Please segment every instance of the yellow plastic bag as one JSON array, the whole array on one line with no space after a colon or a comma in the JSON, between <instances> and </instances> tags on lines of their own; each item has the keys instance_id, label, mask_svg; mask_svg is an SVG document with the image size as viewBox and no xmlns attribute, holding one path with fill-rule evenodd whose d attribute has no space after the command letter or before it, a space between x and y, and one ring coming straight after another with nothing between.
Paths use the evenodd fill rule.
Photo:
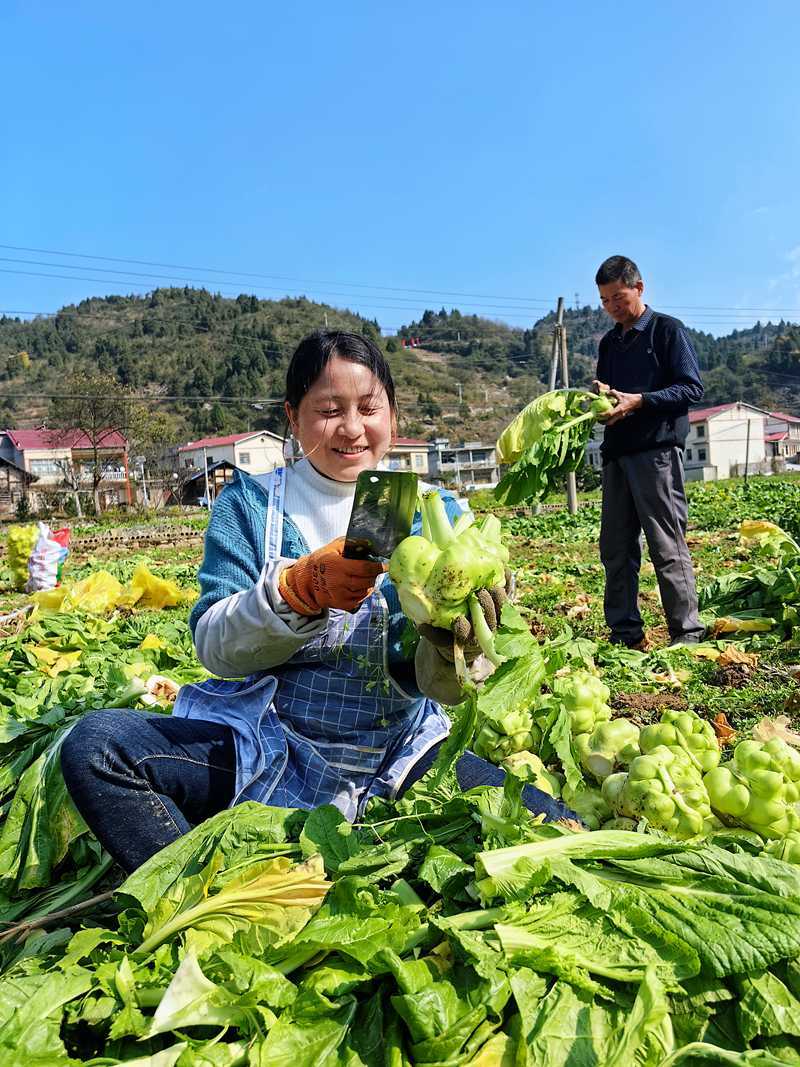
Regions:
<instances>
[{"instance_id":1,"label":"yellow plastic bag","mask_svg":"<svg viewBox=\"0 0 800 1067\"><path fill-rule=\"evenodd\" d=\"M60 610L68 591L66 586L62 585L50 590L44 590L34 593L31 598L41 609L57 611Z\"/></svg>"},{"instance_id":2,"label":"yellow plastic bag","mask_svg":"<svg viewBox=\"0 0 800 1067\"><path fill-rule=\"evenodd\" d=\"M83 580L73 584L35 593L30 597L40 608L65 612L76 610L104 616L117 608L129 608L157 610L192 603L198 596L196 590L183 590L173 581L162 579L152 574L144 564L140 564L136 569L130 583L124 587L111 573L105 570L96 571Z\"/></svg>"},{"instance_id":3,"label":"yellow plastic bag","mask_svg":"<svg viewBox=\"0 0 800 1067\"><path fill-rule=\"evenodd\" d=\"M183 590L173 581L160 578L152 574L145 564L139 564L136 569L130 582L118 600L118 606L158 610L191 602L197 597L193 590Z\"/></svg>"},{"instance_id":4,"label":"yellow plastic bag","mask_svg":"<svg viewBox=\"0 0 800 1067\"><path fill-rule=\"evenodd\" d=\"M8 560L11 571L14 588L22 591L28 579L28 561L36 542L38 535L38 528L37 523L11 526L8 533Z\"/></svg>"},{"instance_id":5,"label":"yellow plastic bag","mask_svg":"<svg viewBox=\"0 0 800 1067\"><path fill-rule=\"evenodd\" d=\"M76 610L98 615L107 615L116 608L123 593L123 585L107 570L100 570L90 574L87 578L72 584L66 584L51 590L44 590L31 594L31 600L42 609L68 613Z\"/></svg>"}]
</instances>

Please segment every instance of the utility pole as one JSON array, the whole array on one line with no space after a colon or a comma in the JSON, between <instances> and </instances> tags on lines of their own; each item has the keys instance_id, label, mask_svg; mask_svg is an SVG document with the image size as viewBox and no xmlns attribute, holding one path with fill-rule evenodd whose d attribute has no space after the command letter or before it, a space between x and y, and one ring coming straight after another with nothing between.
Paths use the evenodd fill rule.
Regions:
<instances>
[{"instance_id":1,"label":"utility pole","mask_svg":"<svg viewBox=\"0 0 800 1067\"><path fill-rule=\"evenodd\" d=\"M559 297L557 305L556 322L553 333L551 356L551 363L549 385L549 392L555 389L558 370L559 358L560 332L560 327L563 322L563 297Z\"/></svg>"},{"instance_id":2,"label":"utility pole","mask_svg":"<svg viewBox=\"0 0 800 1067\"><path fill-rule=\"evenodd\" d=\"M205 488L206 506L209 511L211 510L211 505L208 472L208 464L206 447L204 445L203 450L204 469L205 483Z\"/></svg>"},{"instance_id":3,"label":"utility pole","mask_svg":"<svg viewBox=\"0 0 800 1067\"><path fill-rule=\"evenodd\" d=\"M463 403L462 395L462 385L459 381L457 384L459 406Z\"/></svg>"},{"instance_id":4,"label":"utility pole","mask_svg":"<svg viewBox=\"0 0 800 1067\"><path fill-rule=\"evenodd\" d=\"M565 389L569 387L568 359L567 350L566 328L564 324L564 298L559 296L557 305L556 318L553 335L552 356L550 372L550 390L554 390L560 369L561 385ZM576 514L578 509L575 472L568 472L567 477L567 503L569 514Z\"/></svg>"},{"instance_id":5,"label":"utility pole","mask_svg":"<svg viewBox=\"0 0 800 1067\"><path fill-rule=\"evenodd\" d=\"M748 416L747 420L746 441L745 468L744 473L744 484L747 485L748 476L749 456L750 436L751 420Z\"/></svg>"},{"instance_id":6,"label":"utility pole","mask_svg":"<svg viewBox=\"0 0 800 1067\"><path fill-rule=\"evenodd\" d=\"M326 328L328 328L328 319L327 312L325 312L324 315L324 323Z\"/></svg>"},{"instance_id":7,"label":"utility pole","mask_svg":"<svg viewBox=\"0 0 800 1067\"><path fill-rule=\"evenodd\" d=\"M145 474L145 462L142 457L140 464L140 470L142 483L143 497L143 501L145 508L149 508L150 504L147 484Z\"/></svg>"}]
</instances>

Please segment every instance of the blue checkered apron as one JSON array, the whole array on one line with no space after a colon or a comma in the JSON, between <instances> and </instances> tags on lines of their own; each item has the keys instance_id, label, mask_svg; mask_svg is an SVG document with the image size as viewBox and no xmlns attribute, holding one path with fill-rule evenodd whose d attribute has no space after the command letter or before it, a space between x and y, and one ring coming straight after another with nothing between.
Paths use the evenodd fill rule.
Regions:
<instances>
[{"instance_id":1,"label":"blue checkered apron","mask_svg":"<svg viewBox=\"0 0 800 1067\"><path fill-rule=\"evenodd\" d=\"M224 723L234 731L237 756L236 790L232 804L248 799L279 806L307 808L333 802L349 820L355 818L369 796L394 796L414 763L449 732L449 721L435 701L403 691L391 675L388 666L388 606L381 589L383 575L372 594L355 614L331 610L326 631L307 642L286 664L238 681L215 679L181 688L173 713L180 716ZM278 559L282 546L285 470L279 468L267 482L268 500L265 540L267 559Z\"/></svg>"}]
</instances>

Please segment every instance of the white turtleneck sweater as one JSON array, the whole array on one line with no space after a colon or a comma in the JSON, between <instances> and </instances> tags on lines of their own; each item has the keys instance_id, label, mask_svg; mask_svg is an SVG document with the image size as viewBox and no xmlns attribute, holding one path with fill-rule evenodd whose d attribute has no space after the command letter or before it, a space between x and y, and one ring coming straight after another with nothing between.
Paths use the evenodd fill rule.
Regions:
<instances>
[{"instance_id":1,"label":"white turtleneck sweater","mask_svg":"<svg viewBox=\"0 0 800 1067\"><path fill-rule=\"evenodd\" d=\"M327 628L328 610L311 618L294 612L281 597L278 588L279 572L296 561L281 557L266 562L255 586L218 601L203 614L196 627L195 644L198 657L208 670L223 677L238 677L284 664L310 639ZM306 458L286 470L284 512L294 523L312 552L346 533L355 492L355 482L337 482L319 473ZM461 699L452 664L443 659L427 641L421 640L416 659L418 685L423 692L444 703L454 703Z\"/></svg>"},{"instance_id":2,"label":"white turtleneck sweater","mask_svg":"<svg viewBox=\"0 0 800 1067\"><path fill-rule=\"evenodd\" d=\"M308 459L303 459L287 470L285 497L285 514L290 516L312 552L346 533L356 488L356 482L340 482L329 478L317 471Z\"/></svg>"}]
</instances>

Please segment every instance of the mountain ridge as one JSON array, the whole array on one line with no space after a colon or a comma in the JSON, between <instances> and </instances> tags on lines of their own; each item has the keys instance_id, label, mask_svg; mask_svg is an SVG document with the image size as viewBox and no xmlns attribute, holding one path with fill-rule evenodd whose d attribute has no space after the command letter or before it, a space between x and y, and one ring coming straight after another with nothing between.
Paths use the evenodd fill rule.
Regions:
<instances>
[{"instance_id":1,"label":"mountain ridge","mask_svg":"<svg viewBox=\"0 0 800 1067\"><path fill-rule=\"evenodd\" d=\"M248 294L228 298L201 288L158 288L143 296L90 297L51 316L29 320L0 316L0 426L37 426L48 419L48 394L56 394L66 374L90 368L108 373L139 394L177 398L158 401L174 421L176 442L213 434L260 428L283 430L281 402L286 365L297 342L312 329L326 326L363 333L384 348L395 378L400 409L400 434L408 437L492 440L522 406L547 388L555 312L549 312L526 329L447 308L426 311L391 337L382 337L379 323L348 310L298 297L264 301ZM703 372L707 405L745 398L761 407L800 410L800 326L783 322L754 325L719 338L690 329ZM597 343L611 322L602 310L587 306L565 311L572 385L587 386L593 377ZM419 347L403 347L403 339L419 338Z\"/></svg>"}]
</instances>

